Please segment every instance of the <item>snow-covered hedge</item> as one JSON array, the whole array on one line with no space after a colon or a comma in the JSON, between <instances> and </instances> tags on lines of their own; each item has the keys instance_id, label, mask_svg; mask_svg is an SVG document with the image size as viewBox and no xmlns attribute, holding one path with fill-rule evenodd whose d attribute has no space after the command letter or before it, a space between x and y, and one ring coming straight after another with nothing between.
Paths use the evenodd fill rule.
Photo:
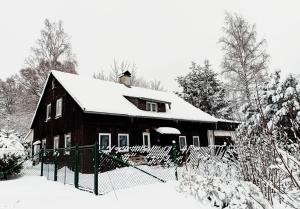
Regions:
<instances>
[{"instance_id":1,"label":"snow-covered hedge","mask_svg":"<svg viewBox=\"0 0 300 209\"><path fill-rule=\"evenodd\" d=\"M204 202L208 202L213 206L218 208L235 209L259 209L263 208L267 209L272 207L264 197L259 188L250 182L246 182L240 179L238 170L234 164L224 163L214 160L203 161L197 170L189 169L183 175L179 187L180 192L193 196L200 201Z\"/></svg>"},{"instance_id":2,"label":"snow-covered hedge","mask_svg":"<svg viewBox=\"0 0 300 209\"><path fill-rule=\"evenodd\" d=\"M6 172L4 173L6 176L15 175L21 172L22 166L20 163L25 157L25 150L21 143L20 142L20 138L14 131L10 131L0 130L0 172Z\"/></svg>"},{"instance_id":3,"label":"snow-covered hedge","mask_svg":"<svg viewBox=\"0 0 300 209\"><path fill-rule=\"evenodd\" d=\"M200 201L209 202L214 206L219 208L236 209L259 209L263 208L267 209L271 207L267 200L265 199L260 191L260 189L253 184L249 182L240 181L236 180L227 180L223 178L219 177L212 177L208 178L197 174L185 173L182 180L180 184L180 191L188 194L193 196Z\"/></svg>"}]
</instances>

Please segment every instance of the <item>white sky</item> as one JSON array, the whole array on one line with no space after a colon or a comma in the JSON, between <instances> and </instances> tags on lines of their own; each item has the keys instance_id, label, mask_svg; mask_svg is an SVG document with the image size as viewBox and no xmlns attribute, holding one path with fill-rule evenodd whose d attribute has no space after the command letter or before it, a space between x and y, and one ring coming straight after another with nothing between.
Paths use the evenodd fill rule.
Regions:
<instances>
[{"instance_id":1,"label":"white sky","mask_svg":"<svg viewBox=\"0 0 300 209\"><path fill-rule=\"evenodd\" d=\"M251 22L256 24L259 37L265 37L268 42L268 51L271 55L270 70L280 68L285 74L292 73L300 73L299 67L300 63L299 55L300 43L300 2L288 0L283 1L267 0L250 0L246 1L230 0L193 0L184 0L180 1L172 0L119 0L95 1L83 0L79 1L71 0L53 0L49 1L37 0L21 0L17 1L11 0L0 0L0 78L4 78L19 71L24 65L24 60L30 53L30 47L34 45L40 34L44 19L48 18L52 21L63 20L65 30L71 37L71 42L79 64L78 69L80 74L90 75L94 72L108 69L114 58L131 62L135 62L138 68L138 75L151 79L155 78L161 80L166 89L172 90L176 89L177 84L174 80L178 75L182 75L188 72L191 60L202 64L204 59L209 59L214 69L219 72L222 54L218 40L221 35L221 28L223 24L225 11L236 12L243 15Z\"/></svg>"}]
</instances>

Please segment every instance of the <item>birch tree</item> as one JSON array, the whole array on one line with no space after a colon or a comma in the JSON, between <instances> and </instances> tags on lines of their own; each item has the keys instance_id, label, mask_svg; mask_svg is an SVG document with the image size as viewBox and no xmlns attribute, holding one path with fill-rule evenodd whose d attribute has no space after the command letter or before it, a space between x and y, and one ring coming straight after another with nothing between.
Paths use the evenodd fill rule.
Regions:
<instances>
[{"instance_id":1,"label":"birch tree","mask_svg":"<svg viewBox=\"0 0 300 209\"><path fill-rule=\"evenodd\" d=\"M263 81L268 65L269 56L266 51L266 39L257 40L256 24L251 24L242 16L235 14L234 15L227 13L225 19L223 30L223 35L219 41L221 43L224 54L222 64L222 74L226 75L232 85L230 85L232 91L237 91L240 95L240 100L243 102L247 102L251 104L255 86Z\"/></svg>"},{"instance_id":2,"label":"birch tree","mask_svg":"<svg viewBox=\"0 0 300 209\"><path fill-rule=\"evenodd\" d=\"M25 61L25 68L20 70L20 82L26 90L29 95L33 95L35 99L34 103L36 103L40 96L45 82L47 78L48 74L51 70L55 70L62 71L70 73L77 73L76 69L77 63L71 47L70 36L65 32L61 21L57 22L50 22L47 18L44 22L44 27L41 31L40 37L37 41L36 46L31 48L32 53Z\"/></svg>"}]
</instances>

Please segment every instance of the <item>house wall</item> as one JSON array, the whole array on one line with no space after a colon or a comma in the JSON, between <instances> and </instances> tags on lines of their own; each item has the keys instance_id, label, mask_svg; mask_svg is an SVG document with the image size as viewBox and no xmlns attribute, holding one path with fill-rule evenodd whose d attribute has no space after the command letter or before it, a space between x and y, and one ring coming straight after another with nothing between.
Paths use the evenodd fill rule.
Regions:
<instances>
[{"instance_id":1,"label":"house wall","mask_svg":"<svg viewBox=\"0 0 300 209\"><path fill-rule=\"evenodd\" d=\"M72 142L72 146L75 146L76 143L83 144L83 126L82 122L83 118L83 112L81 109L73 99L58 82L55 82L55 87L56 88L52 89L51 81L54 76L51 76L45 90L39 106L36 113L36 116L32 125L32 129L34 129L33 141L41 140L45 138L47 139L46 144L47 148L53 148L53 137L59 135L60 138L59 143L59 147L64 147L64 134L71 133ZM56 119L55 117L56 111L56 100L63 97L62 108L62 116ZM46 106L51 102L51 119L46 122Z\"/></svg>"},{"instance_id":2,"label":"house wall","mask_svg":"<svg viewBox=\"0 0 300 209\"><path fill-rule=\"evenodd\" d=\"M118 133L124 133L129 134L129 142L130 146L135 145L142 145L143 141L143 132L150 132L151 145L155 145L166 144L171 145L171 141L174 140L178 143L179 135L162 135L156 132L154 128L163 127L174 127L181 131L181 135L186 136L188 146L192 144L192 136L199 136L200 140L201 146L208 146L207 134L207 130L214 128L215 124L210 124L194 122L183 121L169 120L158 119L142 118L119 116L112 116L92 114L84 114L84 132L85 144L92 144L99 139L99 133L111 133L112 146L118 144Z\"/></svg>"}]
</instances>

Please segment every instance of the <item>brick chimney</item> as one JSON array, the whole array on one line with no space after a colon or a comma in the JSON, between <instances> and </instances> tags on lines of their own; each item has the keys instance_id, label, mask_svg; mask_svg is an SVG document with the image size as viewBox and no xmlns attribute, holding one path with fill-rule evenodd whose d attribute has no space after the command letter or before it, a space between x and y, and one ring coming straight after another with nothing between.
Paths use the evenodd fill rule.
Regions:
<instances>
[{"instance_id":1,"label":"brick chimney","mask_svg":"<svg viewBox=\"0 0 300 209\"><path fill-rule=\"evenodd\" d=\"M130 87L131 85L131 73L128 71L123 72L121 75L120 73L119 79L119 83L126 85L124 86Z\"/></svg>"}]
</instances>

